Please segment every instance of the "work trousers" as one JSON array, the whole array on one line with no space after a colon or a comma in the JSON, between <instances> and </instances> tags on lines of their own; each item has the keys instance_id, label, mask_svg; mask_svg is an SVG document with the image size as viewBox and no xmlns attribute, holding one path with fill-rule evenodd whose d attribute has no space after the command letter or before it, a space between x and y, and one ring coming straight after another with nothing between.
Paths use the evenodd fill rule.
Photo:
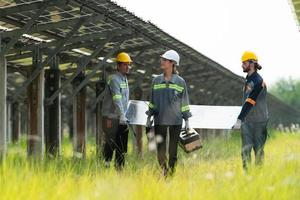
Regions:
<instances>
[{"instance_id":1,"label":"work trousers","mask_svg":"<svg viewBox=\"0 0 300 200\"><path fill-rule=\"evenodd\" d=\"M113 153L115 152L115 167L118 169L124 168L123 167L125 163L125 154L127 153L128 135L128 126L126 125L120 125L118 119L112 119L105 117L104 117L102 121L103 129L105 135L103 153L104 158L106 162L110 162L111 161L113 157Z\"/></svg>"},{"instance_id":2,"label":"work trousers","mask_svg":"<svg viewBox=\"0 0 300 200\"><path fill-rule=\"evenodd\" d=\"M244 122L241 127L242 149L242 155L243 167L246 171L251 160L251 152L253 148L255 155L255 161L256 165L259 165L263 163L264 157L264 147L267 137L267 122Z\"/></svg>"},{"instance_id":3,"label":"work trousers","mask_svg":"<svg viewBox=\"0 0 300 200\"><path fill-rule=\"evenodd\" d=\"M177 160L177 150L179 138L180 130L181 132L182 125L155 125L155 134L157 150L157 156L159 164L162 168L164 170L165 176L169 171L172 175L174 173ZM169 155L169 160L167 165L167 133L169 127L169 147L168 151Z\"/></svg>"}]
</instances>

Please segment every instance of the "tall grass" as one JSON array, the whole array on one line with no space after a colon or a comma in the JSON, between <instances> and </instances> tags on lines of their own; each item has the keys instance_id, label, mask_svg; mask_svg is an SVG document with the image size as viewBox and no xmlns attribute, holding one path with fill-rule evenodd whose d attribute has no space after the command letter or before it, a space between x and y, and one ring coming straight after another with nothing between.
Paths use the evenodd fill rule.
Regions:
<instances>
[{"instance_id":1,"label":"tall grass","mask_svg":"<svg viewBox=\"0 0 300 200\"><path fill-rule=\"evenodd\" d=\"M45 159L41 161L31 161L26 158L25 143L23 138L20 144L10 146L7 158L0 166L0 199L10 200L21 199L133 199L141 200L148 199L172 199L176 200L191 199L300 199L300 134L287 134L273 133L267 142L265 149L266 153L265 164L259 168L253 167L247 174L243 174L240 155L240 143L239 134L235 133L229 138L217 138L206 140L203 149L188 155L180 150L177 170L174 177L166 179L162 178L154 153L145 152L143 159L138 159L131 146L129 152L125 169L121 172L115 171L113 167L108 169L104 168L102 161L96 158L93 140L89 140L87 158L84 160L72 159L72 146L66 139L63 145L63 157L55 159Z\"/></svg>"}]
</instances>

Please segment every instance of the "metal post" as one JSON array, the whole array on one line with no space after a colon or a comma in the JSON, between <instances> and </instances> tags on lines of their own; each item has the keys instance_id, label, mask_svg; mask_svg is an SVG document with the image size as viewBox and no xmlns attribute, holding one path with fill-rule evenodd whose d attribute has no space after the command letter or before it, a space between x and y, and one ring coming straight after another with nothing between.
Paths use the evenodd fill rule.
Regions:
<instances>
[{"instance_id":1,"label":"metal post","mask_svg":"<svg viewBox=\"0 0 300 200\"><path fill-rule=\"evenodd\" d=\"M35 68L31 73L27 80L24 82L20 88L17 88L13 97L13 101L17 101L16 100L22 93L32 82L34 80L40 75L43 73L43 74L45 73L41 71L43 71L45 66L48 65L48 64L57 53L62 49L66 42L68 42L70 39L78 30L85 21L86 20L80 20L67 34L64 38L60 40L56 47L47 57L44 61L39 63L35 65ZM35 48L39 48L37 45Z\"/></svg>"},{"instance_id":2,"label":"metal post","mask_svg":"<svg viewBox=\"0 0 300 200\"><path fill-rule=\"evenodd\" d=\"M0 59L0 157L5 157L6 152L7 148L6 137L6 106L7 86L7 64L5 59L4 56L1 56ZM1 42L0 43L0 52L2 48L1 46ZM0 36L0 41L1 41L1 37Z\"/></svg>"},{"instance_id":3,"label":"metal post","mask_svg":"<svg viewBox=\"0 0 300 200\"><path fill-rule=\"evenodd\" d=\"M28 98L29 128L27 144L28 150L28 155L37 158L43 158L44 152L44 69L41 69L40 73L30 84L28 88ZM33 61L33 67L39 66L42 60L42 56L38 47L34 52ZM36 68L31 69L34 71Z\"/></svg>"},{"instance_id":4,"label":"metal post","mask_svg":"<svg viewBox=\"0 0 300 200\"><path fill-rule=\"evenodd\" d=\"M77 95L73 97L73 134L74 156L80 158L85 158L86 154L86 87L85 87L81 89ZM73 89L77 88L79 84L83 81L85 77L83 73L81 73L76 77L73 82Z\"/></svg>"},{"instance_id":5,"label":"metal post","mask_svg":"<svg viewBox=\"0 0 300 200\"><path fill-rule=\"evenodd\" d=\"M57 98L53 101L53 104L47 105L45 105L45 135L46 153L51 156L59 156L61 153L61 95L59 94ZM47 98L51 96L60 86L60 71L58 67L58 57L55 56L52 61L51 64L50 69L46 70L45 73L45 97Z\"/></svg>"},{"instance_id":6,"label":"metal post","mask_svg":"<svg viewBox=\"0 0 300 200\"><path fill-rule=\"evenodd\" d=\"M72 114L67 117L67 121L69 129L69 139L72 140L73 140L74 131L72 130L74 130L73 123L73 117L74 113ZM72 113L73 112L73 108L72 105L70 106L68 106L67 109L69 113Z\"/></svg>"},{"instance_id":7,"label":"metal post","mask_svg":"<svg viewBox=\"0 0 300 200\"><path fill-rule=\"evenodd\" d=\"M20 119L21 118L20 115L20 106L18 102L16 102L12 104L12 111L11 109L12 117L12 142L15 143L19 141L20 133L21 124L19 123L21 122Z\"/></svg>"},{"instance_id":8,"label":"metal post","mask_svg":"<svg viewBox=\"0 0 300 200\"><path fill-rule=\"evenodd\" d=\"M10 144L12 140L12 115L11 110L12 112L12 106L11 102L7 101L7 111L6 109L7 113L6 122L7 122L6 127L6 131L7 137L6 135L7 143L8 144Z\"/></svg>"},{"instance_id":9,"label":"metal post","mask_svg":"<svg viewBox=\"0 0 300 200\"><path fill-rule=\"evenodd\" d=\"M21 127L20 134L28 135L29 127L28 129L29 123L28 123L29 121L28 117L29 117L28 113L28 109L29 109L27 105L28 105L28 103L24 103L26 104L23 104L20 110L21 114Z\"/></svg>"},{"instance_id":10,"label":"metal post","mask_svg":"<svg viewBox=\"0 0 300 200\"><path fill-rule=\"evenodd\" d=\"M142 137L143 127L139 125L137 125L136 128L136 146L138 155L141 157L142 155L143 150L142 149ZM138 85L134 90L134 95L136 100L142 100L143 91L142 90Z\"/></svg>"},{"instance_id":11,"label":"metal post","mask_svg":"<svg viewBox=\"0 0 300 200\"><path fill-rule=\"evenodd\" d=\"M101 156L103 140L105 138L103 138L104 136L102 128L102 117L101 113L102 107L102 101L98 101L96 104L96 110L95 108L96 114L96 153L99 158ZM98 81L96 84L96 97L98 96L104 91L106 83L104 82L106 81Z\"/></svg>"}]
</instances>

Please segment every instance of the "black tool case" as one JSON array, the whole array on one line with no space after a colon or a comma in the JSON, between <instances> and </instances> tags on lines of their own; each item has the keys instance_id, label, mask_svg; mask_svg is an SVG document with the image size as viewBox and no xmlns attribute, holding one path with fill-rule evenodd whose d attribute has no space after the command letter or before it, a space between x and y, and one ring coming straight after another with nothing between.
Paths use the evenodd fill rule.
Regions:
<instances>
[{"instance_id":1,"label":"black tool case","mask_svg":"<svg viewBox=\"0 0 300 200\"><path fill-rule=\"evenodd\" d=\"M182 149L187 153L189 153L201 148L202 148L202 142L200 136L194 129L190 129L189 131L183 130L182 130L180 134L179 143Z\"/></svg>"}]
</instances>

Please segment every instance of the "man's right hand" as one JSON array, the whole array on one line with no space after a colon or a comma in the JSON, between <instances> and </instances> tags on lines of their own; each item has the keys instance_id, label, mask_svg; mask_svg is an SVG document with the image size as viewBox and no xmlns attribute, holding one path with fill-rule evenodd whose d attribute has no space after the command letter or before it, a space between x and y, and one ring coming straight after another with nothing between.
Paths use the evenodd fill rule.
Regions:
<instances>
[{"instance_id":1,"label":"man's right hand","mask_svg":"<svg viewBox=\"0 0 300 200\"><path fill-rule=\"evenodd\" d=\"M119 119L119 124L122 125L128 125L128 119L123 115L121 115Z\"/></svg>"}]
</instances>

